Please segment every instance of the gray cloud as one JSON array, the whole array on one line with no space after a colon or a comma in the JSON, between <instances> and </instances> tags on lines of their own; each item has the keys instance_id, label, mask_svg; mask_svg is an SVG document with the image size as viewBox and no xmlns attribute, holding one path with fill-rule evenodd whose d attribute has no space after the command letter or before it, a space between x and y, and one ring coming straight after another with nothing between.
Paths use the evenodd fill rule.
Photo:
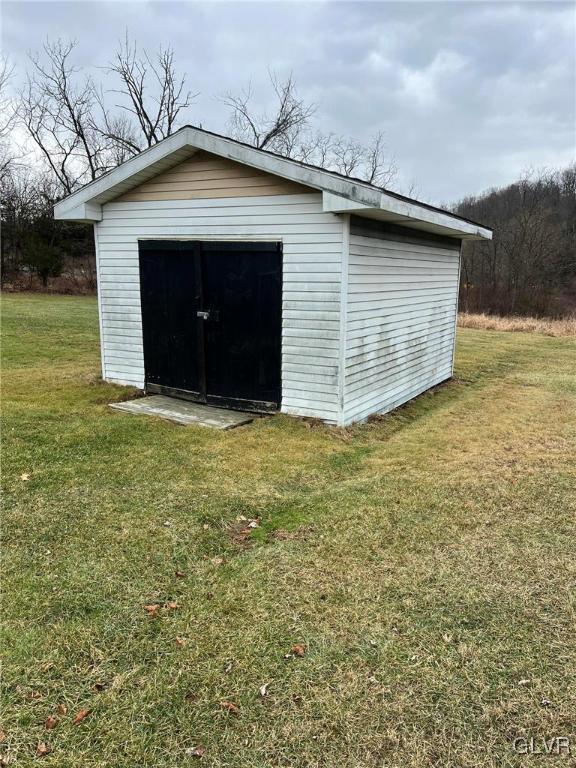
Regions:
<instances>
[{"instance_id":1,"label":"gray cloud","mask_svg":"<svg viewBox=\"0 0 576 768\"><path fill-rule=\"evenodd\" d=\"M524 168L567 164L575 157L576 93L576 17L573 3L449 2L300 2L270 3L120 2L4 2L2 44L22 73L26 51L40 48L45 37L70 37L78 39L77 63L84 67L103 67L126 30L147 49L170 43L174 47L178 63L187 72L191 89L202 92L190 112L189 120L217 131L225 129L226 111L217 96L251 82L260 108L265 109L270 99L267 76L269 66L280 73L293 71L301 93L318 104L317 123L322 130L347 133L362 140L382 129L398 164L402 186L415 180L420 196L431 201L450 201L514 179Z\"/></svg>"}]
</instances>

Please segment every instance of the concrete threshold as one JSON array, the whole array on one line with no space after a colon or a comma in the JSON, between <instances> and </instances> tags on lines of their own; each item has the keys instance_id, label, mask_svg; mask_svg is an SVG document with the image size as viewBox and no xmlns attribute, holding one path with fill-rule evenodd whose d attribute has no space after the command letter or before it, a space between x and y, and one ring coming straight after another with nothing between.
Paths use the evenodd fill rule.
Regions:
<instances>
[{"instance_id":1,"label":"concrete threshold","mask_svg":"<svg viewBox=\"0 0 576 768\"><path fill-rule=\"evenodd\" d=\"M154 416L169 420L182 425L195 425L225 430L250 423L254 419L254 415L242 412L214 407L162 395L152 395L141 398L124 402L109 404L113 409L139 415Z\"/></svg>"}]
</instances>

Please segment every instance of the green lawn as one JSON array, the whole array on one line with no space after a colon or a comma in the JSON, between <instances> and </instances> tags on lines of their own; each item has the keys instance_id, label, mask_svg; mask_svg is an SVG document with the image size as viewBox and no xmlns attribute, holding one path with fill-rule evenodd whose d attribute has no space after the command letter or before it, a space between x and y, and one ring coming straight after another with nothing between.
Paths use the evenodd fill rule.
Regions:
<instances>
[{"instance_id":1,"label":"green lawn","mask_svg":"<svg viewBox=\"0 0 576 768\"><path fill-rule=\"evenodd\" d=\"M551 757L515 755L513 738L569 736L576 754L576 461L576 341L535 335L460 330L456 379L382 419L344 431L277 416L225 433L111 411L106 403L126 397L127 390L100 382L96 301L86 298L10 295L3 299L3 480L5 491L2 562L4 588L3 763L68 768L174 768L193 764L235 768L383 768L550 765ZM201 745L206 749L201 761L186 751ZM306 646L303 657L289 653L294 643ZM72 719L84 708L91 713L76 726ZM49 715L59 719L54 729L44 727ZM40 741L51 753L36 758ZM240 713L230 712L221 702L234 702ZM254 518L260 527L242 532Z\"/></svg>"}]
</instances>

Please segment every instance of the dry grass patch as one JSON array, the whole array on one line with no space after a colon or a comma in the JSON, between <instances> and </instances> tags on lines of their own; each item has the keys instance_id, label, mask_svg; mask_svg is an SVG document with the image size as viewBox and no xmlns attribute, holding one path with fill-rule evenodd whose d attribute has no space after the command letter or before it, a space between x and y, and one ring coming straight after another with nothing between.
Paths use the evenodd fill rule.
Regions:
<instances>
[{"instance_id":1,"label":"dry grass patch","mask_svg":"<svg viewBox=\"0 0 576 768\"><path fill-rule=\"evenodd\" d=\"M536 333L554 337L569 337L576 336L576 315L570 316L560 319L552 319L516 316L503 317L481 313L460 313L458 317L458 327L485 330L491 330L513 332Z\"/></svg>"}]
</instances>

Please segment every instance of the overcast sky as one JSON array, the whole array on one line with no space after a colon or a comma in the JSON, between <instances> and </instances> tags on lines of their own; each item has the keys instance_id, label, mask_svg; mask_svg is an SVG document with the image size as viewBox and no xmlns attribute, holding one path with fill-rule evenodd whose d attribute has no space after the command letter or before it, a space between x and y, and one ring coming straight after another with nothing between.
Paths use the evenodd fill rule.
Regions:
<instances>
[{"instance_id":1,"label":"overcast sky","mask_svg":"<svg viewBox=\"0 0 576 768\"><path fill-rule=\"evenodd\" d=\"M301 94L317 104L316 123L321 130L344 133L363 140L381 129L400 171L399 186L405 190L414 181L419 198L435 202L447 202L513 181L526 167L562 166L574 161L576 137L576 4L552 2L210 2L6 2L2 3L2 46L21 73L26 63L26 51L39 49L46 38L75 38L78 42L76 64L88 68L106 65L125 30L144 47L153 51L160 43L174 46L178 67L187 73L190 89L200 92L185 121L221 132L226 130L226 111L217 97L252 82L254 94L264 109L270 96L267 68L283 75L292 71Z\"/></svg>"}]
</instances>

